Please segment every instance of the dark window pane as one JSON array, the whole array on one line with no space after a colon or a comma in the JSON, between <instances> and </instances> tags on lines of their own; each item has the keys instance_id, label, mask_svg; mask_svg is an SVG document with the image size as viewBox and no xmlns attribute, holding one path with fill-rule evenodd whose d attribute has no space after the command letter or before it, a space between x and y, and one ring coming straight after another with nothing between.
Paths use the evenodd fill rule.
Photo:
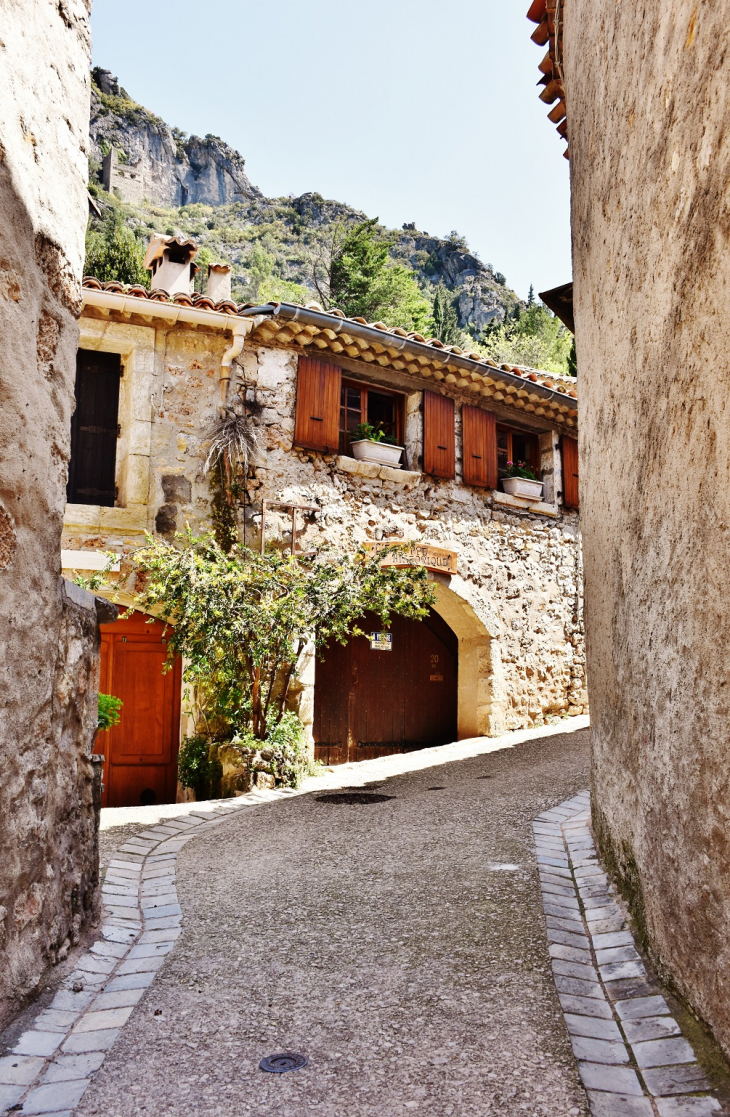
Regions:
<instances>
[{"instance_id":1,"label":"dark window pane","mask_svg":"<svg viewBox=\"0 0 730 1117\"><path fill-rule=\"evenodd\" d=\"M367 403L367 421L374 426L383 430L385 434L397 437L396 410L396 402L395 397L370 390L368 394Z\"/></svg>"}]
</instances>

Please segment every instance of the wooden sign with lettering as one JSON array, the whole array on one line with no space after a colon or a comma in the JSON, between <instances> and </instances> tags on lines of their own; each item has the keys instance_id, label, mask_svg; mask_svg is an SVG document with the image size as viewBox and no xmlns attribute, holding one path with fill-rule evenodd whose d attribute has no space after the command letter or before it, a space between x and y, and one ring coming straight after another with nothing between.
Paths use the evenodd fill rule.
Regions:
<instances>
[{"instance_id":1,"label":"wooden sign with lettering","mask_svg":"<svg viewBox=\"0 0 730 1117\"><path fill-rule=\"evenodd\" d=\"M365 542L365 549L373 551L383 551L395 545L401 548L399 552L389 553L384 556L382 566L422 566L429 570L449 574L457 574L457 552L426 544L410 541L400 544L393 541Z\"/></svg>"}]
</instances>

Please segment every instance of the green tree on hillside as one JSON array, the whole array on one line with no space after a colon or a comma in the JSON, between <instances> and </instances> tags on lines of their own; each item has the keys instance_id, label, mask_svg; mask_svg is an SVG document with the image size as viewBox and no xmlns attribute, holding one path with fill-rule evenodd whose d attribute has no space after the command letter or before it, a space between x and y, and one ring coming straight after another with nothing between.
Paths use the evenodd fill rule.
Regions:
<instances>
[{"instance_id":1,"label":"green tree on hillside","mask_svg":"<svg viewBox=\"0 0 730 1117\"><path fill-rule=\"evenodd\" d=\"M362 221L351 229L336 227L320 247L319 253L313 261L313 278L320 298L326 307L337 307L350 317L362 317L368 321L381 320L388 325L424 333L432 330L431 307L421 291L412 270L404 265L392 263L389 256L390 242L377 231L378 218Z\"/></svg>"},{"instance_id":2,"label":"green tree on hillside","mask_svg":"<svg viewBox=\"0 0 730 1117\"><path fill-rule=\"evenodd\" d=\"M481 336L481 349L486 355L499 363L517 364L564 374L569 373L569 357L572 339L570 333L555 315L542 303L535 303L520 311L518 306L513 316L502 321L496 320L489 324Z\"/></svg>"},{"instance_id":3,"label":"green tree on hillside","mask_svg":"<svg viewBox=\"0 0 730 1117\"><path fill-rule=\"evenodd\" d=\"M433 306L433 321L434 325L433 336L445 344L451 345L459 343L461 335L458 322L458 316L453 301L453 297L441 279L435 290Z\"/></svg>"},{"instance_id":4,"label":"green tree on hillside","mask_svg":"<svg viewBox=\"0 0 730 1117\"><path fill-rule=\"evenodd\" d=\"M122 212L114 206L109 212L100 227L93 228L90 223L86 237L86 257L84 267L84 274L91 275L104 282L115 281L132 284L140 284L146 287L150 286L150 276L143 264L144 256L144 248L136 238L133 231L126 225Z\"/></svg>"}]
</instances>

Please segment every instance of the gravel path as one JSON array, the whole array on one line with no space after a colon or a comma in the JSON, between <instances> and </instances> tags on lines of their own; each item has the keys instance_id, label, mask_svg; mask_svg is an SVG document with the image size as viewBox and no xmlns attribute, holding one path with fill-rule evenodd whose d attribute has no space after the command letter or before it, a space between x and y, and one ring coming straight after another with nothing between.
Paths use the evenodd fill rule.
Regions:
<instances>
[{"instance_id":1,"label":"gravel path","mask_svg":"<svg viewBox=\"0 0 730 1117\"><path fill-rule=\"evenodd\" d=\"M370 803L331 801L327 789L246 810L188 844L178 858L178 892L184 915L182 936L113 1047L76 1113L116 1117L176 1115L282 1117L375 1117L476 1115L563 1117L587 1113L550 969L530 822L540 812L588 785L588 732L580 731L522 743L516 748L391 777L368 790L390 798ZM310 1065L282 1076L258 1070L261 1057L283 1051L303 1052Z\"/></svg>"}]
</instances>

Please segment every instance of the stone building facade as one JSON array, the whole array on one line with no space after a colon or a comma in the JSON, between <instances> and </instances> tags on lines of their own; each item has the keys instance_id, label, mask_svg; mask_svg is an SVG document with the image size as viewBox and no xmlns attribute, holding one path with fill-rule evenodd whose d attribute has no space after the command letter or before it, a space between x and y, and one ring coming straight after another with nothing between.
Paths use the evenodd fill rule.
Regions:
<instances>
[{"instance_id":1,"label":"stone building facade","mask_svg":"<svg viewBox=\"0 0 730 1117\"><path fill-rule=\"evenodd\" d=\"M559 22L550 0L533 15L542 20L535 40L550 45L565 83L562 89L546 87L543 100L557 99L553 121L566 114L571 170L575 317L581 392L581 456L588 668L593 742L594 824L603 853L615 869L661 972L681 991L730 1054L730 780L728 764L728 678L723 641L730 611L730 583L725 575L730 514L730 441L727 424L730 265L729 4L663 3L598 5L586 0L565 0Z\"/></svg>"},{"instance_id":2,"label":"stone building facade","mask_svg":"<svg viewBox=\"0 0 730 1117\"><path fill-rule=\"evenodd\" d=\"M97 867L92 746L96 722L97 623L94 597L62 582L60 549L74 384L87 201L86 191L89 97L89 2L42 0L32 5L11 0L3 6L0 121L0 333L4 342L0 376L0 812L0 1027L26 996L37 989L47 965L65 956L95 909Z\"/></svg>"},{"instance_id":3,"label":"stone building facade","mask_svg":"<svg viewBox=\"0 0 730 1117\"><path fill-rule=\"evenodd\" d=\"M132 601L127 558L149 530L169 538L188 523L196 532L211 526L211 491L203 467L222 395L246 408L259 431L260 448L249 471L239 533L248 546L260 546L263 502L294 504L312 509L298 513L298 549L327 545L349 552L368 540L425 543L455 553L456 573L435 575L438 597L435 609L458 643L458 690L455 732L461 738L542 724L547 718L586 711L578 512L564 504L561 444L575 435L576 403L574 381L527 370L499 368L460 350L330 312L281 304L256 309L194 295L103 284L85 280L80 346L92 365L104 354L117 355L121 363L114 497L106 506L71 499L65 514L64 545L68 569L103 564L101 552L110 548L120 556L122 600ZM397 400L405 455L401 469L355 459L347 444L314 449L301 437L302 361L321 362L337 379L337 410L346 385ZM532 446L544 484L542 501L524 499L464 480L462 425L465 409L476 405ZM427 474L425 397L430 393L452 410L453 477ZM303 676L298 711L315 739L319 663L312 663ZM291 529L291 513L281 508L266 509L266 541L286 545Z\"/></svg>"}]
</instances>

